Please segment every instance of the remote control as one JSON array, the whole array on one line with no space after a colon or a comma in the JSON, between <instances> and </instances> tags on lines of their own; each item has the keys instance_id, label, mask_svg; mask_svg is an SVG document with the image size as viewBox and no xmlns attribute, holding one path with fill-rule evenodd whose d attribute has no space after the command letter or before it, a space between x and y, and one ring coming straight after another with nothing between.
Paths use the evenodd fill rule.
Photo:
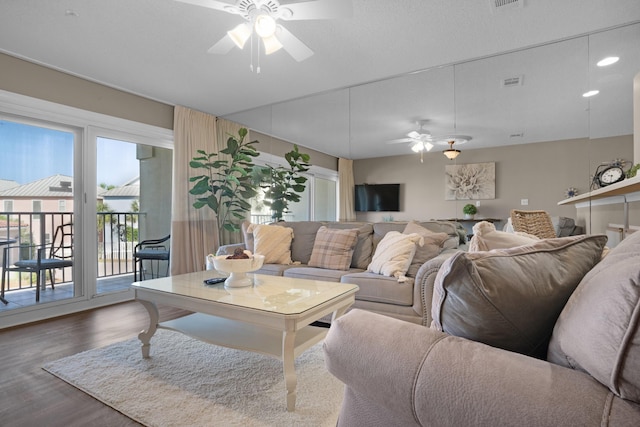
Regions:
<instances>
[{"instance_id":1,"label":"remote control","mask_svg":"<svg viewBox=\"0 0 640 427\"><path fill-rule=\"evenodd\" d=\"M212 278L204 280L204 283L207 285L212 285L224 282L227 279L223 277L221 278Z\"/></svg>"}]
</instances>

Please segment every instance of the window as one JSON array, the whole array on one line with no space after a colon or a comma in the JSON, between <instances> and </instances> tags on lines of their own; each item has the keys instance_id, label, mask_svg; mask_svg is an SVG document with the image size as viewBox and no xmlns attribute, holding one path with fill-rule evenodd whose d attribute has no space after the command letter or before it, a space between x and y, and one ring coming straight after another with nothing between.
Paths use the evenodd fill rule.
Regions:
<instances>
[{"instance_id":1,"label":"window","mask_svg":"<svg viewBox=\"0 0 640 427\"><path fill-rule=\"evenodd\" d=\"M3 207L3 211L6 212L13 212L13 200L4 200Z\"/></svg>"},{"instance_id":2,"label":"window","mask_svg":"<svg viewBox=\"0 0 640 427\"><path fill-rule=\"evenodd\" d=\"M58 201L58 211L61 212L65 212L66 210L66 200L63 199Z\"/></svg>"},{"instance_id":3,"label":"window","mask_svg":"<svg viewBox=\"0 0 640 427\"><path fill-rule=\"evenodd\" d=\"M32 203L32 212L36 213L38 212L42 212L42 201L40 200L33 200Z\"/></svg>"}]
</instances>

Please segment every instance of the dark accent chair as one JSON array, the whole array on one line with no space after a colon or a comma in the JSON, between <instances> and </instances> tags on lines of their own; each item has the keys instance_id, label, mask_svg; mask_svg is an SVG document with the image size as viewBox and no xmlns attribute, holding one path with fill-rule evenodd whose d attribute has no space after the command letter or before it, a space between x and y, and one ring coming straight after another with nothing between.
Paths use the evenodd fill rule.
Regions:
<instances>
[{"instance_id":1,"label":"dark accent chair","mask_svg":"<svg viewBox=\"0 0 640 427\"><path fill-rule=\"evenodd\" d=\"M150 239L142 241L135 246L133 255L134 261L134 281L141 281L145 278L143 265L143 261L150 261L151 278L159 277L160 261L167 261L166 275L168 276L169 268L170 250L163 243L170 239L170 235L159 239ZM154 260L155 262L155 274L154 271Z\"/></svg>"},{"instance_id":2,"label":"dark accent chair","mask_svg":"<svg viewBox=\"0 0 640 427\"><path fill-rule=\"evenodd\" d=\"M73 223L59 225L56 229L51 243L40 245L31 245L7 246L3 248L3 267L1 292L2 302L8 304L4 298L6 278L11 271L34 273L36 274L36 302L40 301L40 290L45 288L46 276L41 273L44 271L50 271L51 285L53 290L55 283L55 277L53 270L73 266ZM10 260L11 254L16 252L18 247L19 259L11 264Z\"/></svg>"}]
</instances>

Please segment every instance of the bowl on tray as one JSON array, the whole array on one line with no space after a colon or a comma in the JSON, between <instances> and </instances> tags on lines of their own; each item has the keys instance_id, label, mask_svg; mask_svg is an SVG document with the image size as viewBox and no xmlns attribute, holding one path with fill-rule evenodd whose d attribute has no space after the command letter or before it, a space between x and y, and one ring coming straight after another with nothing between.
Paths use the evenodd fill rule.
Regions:
<instances>
[{"instance_id":1,"label":"bowl on tray","mask_svg":"<svg viewBox=\"0 0 640 427\"><path fill-rule=\"evenodd\" d=\"M235 288L240 287L245 287L253 285L253 279L247 276L247 273L258 270L262 267L264 260L264 255L253 254L250 258L240 259L229 259L227 255L215 256L213 259L215 269L221 272L230 274L229 276L225 281L225 287Z\"/></svg>"}]
</instances>

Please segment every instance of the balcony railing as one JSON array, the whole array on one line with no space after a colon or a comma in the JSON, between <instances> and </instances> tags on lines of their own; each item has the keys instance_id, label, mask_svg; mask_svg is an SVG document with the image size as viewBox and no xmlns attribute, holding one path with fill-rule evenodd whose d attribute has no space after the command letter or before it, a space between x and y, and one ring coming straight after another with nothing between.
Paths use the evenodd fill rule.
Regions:
<instances>
[{"instance_id":1,"label":"balcony railing","mask_svg":"<svg viewBox=\"0 0 640 427\"><path fill-rule=\"evenodd\" d=\"M97 214L96 244L97 250L96 270L98 278L108 277L129 274L133 274L133 250L138 241L138 227L140 216L145 214L126 212L106 212ZM10 260L16 260L20 258L20 249L29 250L28 246L50 244L55 228L60 225L73 222L73 213L51 212L0 212L0 240L7 239L16 240L10 246ZM8 284L5 291L29 288L36 286L34 275L26 273L10 273L8 277ZM58 271L55 278L56 284L72 281L71 268L66 268ZM0 257L5 253L0 246Z\"/></svg>"}]
</instances>

